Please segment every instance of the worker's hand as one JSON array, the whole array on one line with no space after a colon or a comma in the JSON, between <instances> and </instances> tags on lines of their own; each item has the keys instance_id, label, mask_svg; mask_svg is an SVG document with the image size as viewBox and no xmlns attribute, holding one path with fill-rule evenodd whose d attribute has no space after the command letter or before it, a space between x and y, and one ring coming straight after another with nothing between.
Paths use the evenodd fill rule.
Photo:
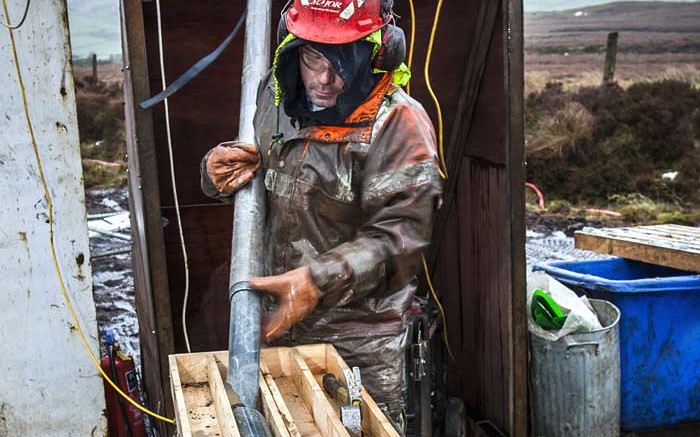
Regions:
<instances>
[{"instance_id":1,"label":"worker's hand","mask_svg":"<svg viewBox=\"0 0 700 437\"><path fill-rule=\"evenodd\" d=\"M206 166L206 171L209 178L218 191L229 196L253 179L255 172L260 168L260 162L258 152L258 148L253 144L235 141L221 143L216 146L207 157Z\"/></svg>"},{"instance_id":2,"label":"worker's hand","mask_svg":"<svg viewBox=\"0 0 700 437\"><path fill-rule=\"evenodd\" d=\"M274 312L264 317L261 335L262 339L268 342L281 335L291 328L293 324L301 320L315 308L319 300L320 293L311 276L309 267L302 267L277 276L259 277L250 278L251 287L269 294L275 298L277 306Z\"/></svg>"}]
</instances>

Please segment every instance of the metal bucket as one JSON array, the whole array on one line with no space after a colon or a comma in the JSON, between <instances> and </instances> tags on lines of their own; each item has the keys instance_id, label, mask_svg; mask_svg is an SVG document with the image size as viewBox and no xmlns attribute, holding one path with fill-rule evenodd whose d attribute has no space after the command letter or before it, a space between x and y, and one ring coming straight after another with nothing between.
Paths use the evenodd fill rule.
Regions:
<instances>
[{"instance_id":1,"label":"metal bucket","mask_svg":"<svg viewBox=\"0 0 700 437\"><path fill-rule=\"evenodd\" d=\"M619 309L609 301L589 299L604 329L590 332L570 334L553 343L530 332L530 351L531 355L530 374L531 391L533 398L533 414L534 436L539 437L619 437L620 401Z\"/></svg>"}]
</instances>

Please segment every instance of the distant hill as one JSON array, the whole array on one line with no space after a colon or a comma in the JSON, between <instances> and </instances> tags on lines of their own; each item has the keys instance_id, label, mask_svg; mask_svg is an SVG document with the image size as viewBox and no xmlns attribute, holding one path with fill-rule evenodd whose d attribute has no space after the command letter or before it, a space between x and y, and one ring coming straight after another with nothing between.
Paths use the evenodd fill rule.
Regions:
<instances>
[{"instance_id":1,"label":"distant hill","mask_svg":"<svg viewBox=\"0 0 700 437\"><path fill-rule=\"evenodd\" d=\"M574 13L580 11L586 11L597 16L602 16L638 14L661 13L667 12L678 13L685 13L697 11L700 4L698 1L686 2L679 2L639 1L623 1L619 2L612 2L580 8L572 8L562 11L562 13Z\"/></svg>"},{"instance_id":2,"label":"distant hill","mask_svg":"<svg viewBox=\"0 0 700 437\"><path fill-rule=\"evenodd\" d=\"M639 53L700 53L700 2L640 2L618 2L553 12L535 12L525 14L525 33L526 49L538 53L594 53L603 48L607 32L620 32L620 51Z\"/></svg>"},{"instance_id":3,"label":"distant hill","mask_svg":"<svg viewBox=\"0 0 700 437\"><path fill-rule=\"evenodd\" d=\"M592 27L596 28L607 27L614 23L621 26L619 30L631 29L638 30L645 27L674 32L684 29L690 29L694 32L700 31L700 2L675 2L632 1L628 2L616 2L593 6L558 11L525 13L526 24L535 27L543 25L563 25L581 27ZM554 32L559 29L549 29Z\"/></svg>"},{"instance_id":4,"label":"distant hill","mask_svg":"<svg viewBox=\"0 0 700 437\"><path fill-rule=\"evenodd\" d=\"M524 0L524 9L526 12L545 11L555 11L578 8L578 9L606 3L605 1L597 0ZM685 3L698 1L696 0L671 0L674 2L685 2ZM665 2L669 0L661 0Z\"/></svg>"},{"instance_id":5,"label":"distant hill","mask_svg":"<svg viewBox=\"0 0 700 437\"><path fill-rule=\"evenodd\" d=\"M529 46L541 44L538 38L569 33L617 31L654 31L675 34L682 33L686 34L686 44L692 45L698 41L696 34L700 33L700 2L662 2L658 1L636 2L618 2L570 9L571 5L583 5L602 2L595 0L524 0L525 10L538 10L549 9L557 12L529 12L525 14L525 35L536 40L525 41ZM121 53L121 47L119 17L119 0L67 0L73 53L77 57L85 57L92 53L96 53L102 58Z\"/></svg>"}]
</instances>

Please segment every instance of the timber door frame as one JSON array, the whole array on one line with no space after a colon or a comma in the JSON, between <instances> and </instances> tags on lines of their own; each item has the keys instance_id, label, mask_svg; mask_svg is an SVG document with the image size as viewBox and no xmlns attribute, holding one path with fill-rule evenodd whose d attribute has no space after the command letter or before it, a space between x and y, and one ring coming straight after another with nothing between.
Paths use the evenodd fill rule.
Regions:
<instances>
[{"instance_id":1,"label":"timber door frame","mask_svg":"<svg viewBox=\"0 0 700 437\"><path fill-rule=\"evenodd\" d=\"M172 398L168 392L169 384L168 355L175 353L174 346L170 299L161 214L161 209L152 112L138 109L137 103L150 97L144 25L141 0L120 0L121 16L125 104L125 115L131 226L136 309L138 318L142 368L141 376L149 407L160 414L173 417L174 412ZM168 435L163 422L153 420L154 428L159 429L162 435Z\"/></svg>"}]
</instances>

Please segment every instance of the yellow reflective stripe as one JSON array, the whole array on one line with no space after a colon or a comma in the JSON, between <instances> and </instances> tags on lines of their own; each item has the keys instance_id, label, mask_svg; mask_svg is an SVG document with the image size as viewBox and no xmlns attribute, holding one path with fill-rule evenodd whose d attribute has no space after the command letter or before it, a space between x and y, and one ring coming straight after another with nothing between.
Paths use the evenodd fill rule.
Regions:
<instances>
[{"instance_id":1,"label":"yellow reflective stripe","mask_svg":"<svg viewBox=\"0 0 700 437\"><path fill-rule=\"evenodd\" d=\"M374 44L372 55L372 59L374 59L379 51L382 45L382 36L381 29L378 29L365 37L364 40Z\"/></svg>"},{"instance_id":2,"label":"yellow reflective stripe","mask_svg":"<svg viewBox=\"0 0 700 437\"><path fill-rule=\"evenodd\" d=\"M279 106L282 100L281 89L277 75L277 68L280 52L281 54L282 49L292 41L296 39L296 36L291 33L289 33L278 46L275 52L273 61L272 70L274 86L274 105Z\"/></svg>"},{"instance_id":3,"label":"yellow reflective stripe","mask_svg":"<svg viewBox=\"0 0 700 437\"><path fill-rule=\"evenodd\" d=\"M392 72L392 83L393 83L399 86L405 86L409 81L412 75L411 71L405 63L401 63L399 67ZM386 71L384 70L374 68L373 73L386 73Z\"/></svg>"}]
</instances>

